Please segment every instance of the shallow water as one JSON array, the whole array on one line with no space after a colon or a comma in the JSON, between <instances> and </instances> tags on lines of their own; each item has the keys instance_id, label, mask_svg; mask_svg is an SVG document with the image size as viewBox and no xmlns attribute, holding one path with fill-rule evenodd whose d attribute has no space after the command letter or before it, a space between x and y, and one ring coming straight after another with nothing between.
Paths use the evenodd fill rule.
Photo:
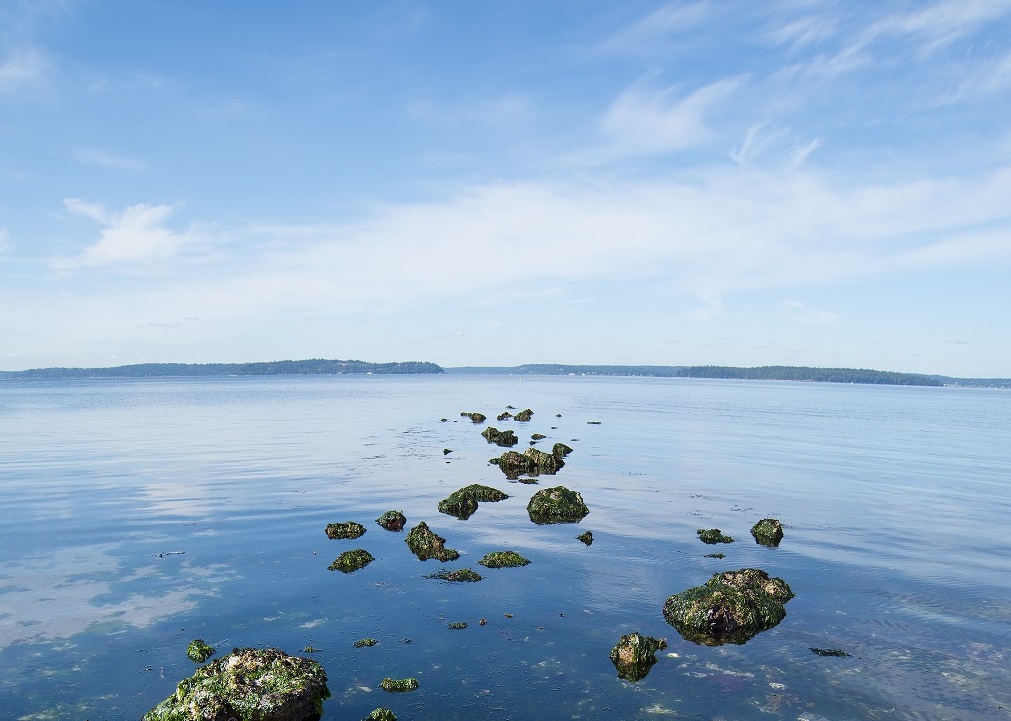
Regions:
<instances>
[{"instance_id":1,"label":"shallow water","mask_svg":"<svg viewBox=\"0 0 1011 721\"><path fill-rule=\"evenodd\" d=\"M1011 498L1011 396L1005 391L674 379L466 376L351 376L0 383L0 681L1 715L16 719L138 719L195 670L184 649L197 636L226 652L234 646L275 646L293 654L313 645L331 680L324 718L357 719L384 705L404 719L690 718L695 719L1005 719L1011 717ZM718 571L756 566L787 580L796 594L782 623L741 646L704 647L684 641L660 613L664 600ZM561 440L575 449L557 476L540 476L540 486L509 482L487 459L501 454L460 411L481 411L495 427L515 429L523 449L531 433L545 433L542 450ZM418 562L398 534L382 530L373 520L388 509L404 510L410 527L423 519L463 555L457 563ZM635 684L619 679L607 656L621 635L636 630L669 641L648 677ZM580 524L534 525L525 504L537 489L559 484L581 491L592 512ZM462 521L436 512L437 501L470 482L496 486L513 496ZM776 550L756 545L747 530L769 515L783 521L787 536ZM352 575L326 571L340 551L366 547L377 561ZM533 561L524 568L487 570L475 564L486 552L510 548ZM479 584L449 584L424 577L441 569L468 566L486 576ZM324 525L351 519L369 528L357 541L327 540ZM387 695L378 684L386 676L419 678L419 691ZM716 547L700 544L694 531L715 526L739 540ZM530 423L493 420L508 404L536 411ZM842 649L849 657L818 657L810 647ZM352 642L370 635L380 643L356 650ZM574 539L583 530L594 531L589 548ZM445 628L453 620L470 623L465 631Z\"/></svg>"}]
</instances>

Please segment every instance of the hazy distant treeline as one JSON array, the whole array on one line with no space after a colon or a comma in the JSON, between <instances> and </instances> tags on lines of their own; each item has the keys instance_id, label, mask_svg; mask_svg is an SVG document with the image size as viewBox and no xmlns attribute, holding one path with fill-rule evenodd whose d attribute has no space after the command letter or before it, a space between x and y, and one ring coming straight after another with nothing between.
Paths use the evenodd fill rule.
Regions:
<instances>
[{"instance_id":1,"label":"hazy distant treeline","mask_svg":"<svg viewBox=\"0 0 1011 721\"><path fill-rule=\"evenodd\" d=\"M357 360L308 359L295 361L289 360L265 362L229 364L220 363L212 364L147 363L106 368L49 368L18 371L0 372L0 378L13 379L70 379L93 378L130 378L184 376L270 375L345 374L399 374L444 373L443 369L434 363L413 361L388 363L373 363Z\"/></svg>"}]
</instances>

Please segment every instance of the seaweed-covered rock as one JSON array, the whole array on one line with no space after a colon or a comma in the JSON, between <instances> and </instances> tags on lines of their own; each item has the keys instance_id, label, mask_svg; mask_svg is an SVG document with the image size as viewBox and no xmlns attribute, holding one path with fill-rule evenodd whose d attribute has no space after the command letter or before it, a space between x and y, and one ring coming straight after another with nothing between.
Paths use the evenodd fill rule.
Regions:
<instances>
[{"instance_id":1,"label":"seaweed-covered rock","mask_svg":"<svg viewBox=\"0 0 1011 721\"><path fill-rule=\"evenodd\" d=\"M759 521L751 528L751 533L758 544L770 547L778 547L784 536L782 525L779 520L771 518L767 518Z\"/></svg>"},{"instance_id":2,"label":"seaweed-covered rock","mask_svg":"<svg viewBox=\"0 0 1011 721\"><path fill-rule=\"evenodd\" d=\"M350 573L359 570L363 568L373 561L374 557L365 549L355 549L341 553L327 569L331 571L338 570L344 573Z\"/></svg>"},{"instance_id":3,"label":"seaweed-covered rock","mask_svg":"<svg viewBox=\"0 0 1011 721\"><path fill-rule=\"evenodd\" d=\"M460 554L455 550L445 548L445 539L431 531L426 523L423 521L409 531L405 540L410 549L422 562L432 558L444 562L458 559Z\"/></svg>"},{"instance_id":4,"label":"seaweed-covered rock","mask_svg":"<svg viewBox=\"0 0 1011 721\"><path fill-rule=\"evenodd\" d=\"M397 721L397 718L391 710L383 707L379 707L373 711L361 721Z\"/></svg>"},{"instance_id":5,"label":"seaweed-covered rock","mask_svg":"<svg viewBox=\"0 0 1011 721\"><path fill-rule=\"evenodd\" d=\"M552 475L565 465L561 457L546 453L535 448L529 448L523 454L513 451L509 451L497 458L490 459L489 462L498 466L509 479L514 480L523 474L536 476L541 474Z\"/></svg>"},{"instance_id":6,"label":"seaweed-covered rock","mask_svg":"<svg viewBox=\"0 0 1011 721\"><path fill-rule=\"evenodd\" d=\"M452 582L477 582L483 580L483 577L469 568L464 568L453 571L443 570L427 576L427 578L442 580Z\"/></svg>"},{"instance_id":7,"label":"seaweed-covered rock","mask_svg":"<svg viewBox=\"0 0 1011 721\"><path fill-rule=\"evenodd\" d=\"M419 688L419 682L413 678L398 679L386 678L380 684L383 689L389 692L406 692L413 691Z\"/></svg>"},{"instance_id":8,"label":"seaweed-covered rock","mask_svg":"<svg viewBox=\"0 0 1011 721\"><path fill-rule=\"evenodd\" d=\"M187 657L195 663L203 663L215 653L215 648L207 644L201 639L195 639L189 643L186 652Z\"/></svg>"},{"instance_id":9,"label":"seaweed-covered rock","mask_svg":"<svg viewBox=\"0 0 1011 721\"><path fill-rule=\"evenodd\" d=\"M563 443L559 442L554 444L552 448L552 455L559 459L564 458L572 452L572 448Z\"/></svg>"},{"instance_id":10,"label":"seaweed-covered rock","mask_svg":"<svg viewBox=\"0 0 1011 721\"><path fill-rule=\"evenodd\" d=\"M377 645L378 641L372 638L364 638L354 642L354 647L357 648L371 647Z\"/></svg>"},{"instance_id":11,"label":"seaweed-covered rock","mask_svg":"<svg viewBox=\"0 0 1011 721\"><path fill-rule=\"evenodd\" d=\"M631 634L623 635L616 646L611 651L610 658L616 669L619 677L632 682L636 682L646 677L656 661L655 653L666 648L667 644L665 640L640 635L637 631Z\"/></svg>"},{"instance_id":12,"label":"seaweed-covered rock","mask_svg":"<svg viewBox=\"0 0 1011 721\"><path fill-rule=\"evenodd\" d=\"M461 412L461 417L468 417L475 423L481 423L486 420L486 416L478 412Z\"/></svg>"},{"instance_id":13,"label":"seaweed-covered rock","mask_svg":"<svg viewBox=\"0 0 1011 721\"><path fill-rule=\"evenodd\" d=\"M507 411L505 411L497 416L497 420L501 422L502 421L510 419L513 417L511 413Z\"/></svg>"},{"instance_id":14,"label":"seaweed-covered rock","mask_svg":"<svg viewBox=\"0 0 1011 721\"><path fill-rule=\"evenodd\" d=\"M479 484L472 484L454 492L448 497L439 502L438 511L464 519L468 518L477 510L479 501L490 502L497 502L508 498L507 494L491 487Z\"/></svg>"},{"instance_id":15,"label":"seaweed-covered rock","mask_svg":"<svg viewBox=\"0 0 1011 721\"><path fill-rule=\"evenodd\" d=\"M503 551L491 552L485 555L478 563L488 568L492 568L515 567L529 565L530 561L519 554L511 550Z\"/></svg>"},{"instance_id":16,"label":"seaweed-covered rock","mask_svg":"<svg viewBox=\"0 0 1011 721\"><path fill-rule=\"evenodd\" d=\"M686 640L711 646L727 643L742 644L758 633L778 624L786 615L784 604L795 595L786 582L779 578L770 578L767 573L759 569L745 568L715 574L703 585L669 597L662 608L665 618Z\"/></svg>"},{"instance_id":17,"label":"seaweed-covered rock","mask_svg":"<svg viewBox=\"0 0 1011 721\"><path fill-rule=\"evenodd\" d=\"M536 441L542 440L547 437L546 436L546 435L539 433L535 433L531 435L531 440Z\"/></svg>"},{"instance_id":18,"label":"seaweed-covered rock","mask_svg":"<svg viewBox=\"0 0 1011 721\"><path fill-rule=\"evenodd\" d=\"M586 531L575 538L588 546L592 545L593 541L593 535L591 531Z\"/></svg>"},{"instance_id":19,"label":"seaweed-covered rock","mask_svg":"<svg viewBox=\"0 0 1011 721\"><path fill-rule=\"evenodd\" d=\"M363 535L366 531L365 527L358 523L350 521L341 523L331 523L326 526L325 531L326 535L331 539L355 539Z\"/></svg>"},{"instance_id":20,"label":"seaweed-covered rock","mask_svg":"<svg viewBox=\"0 0 1011 721\"><path fill-rule=\"evenodd\" d=\"M528 408L518 413L513 416L514 420L522 422L530 421L533 414L532 410Z\"/></svg>"},{"instance_id":21,"label":"seaweed-covered rock","mask_svg":"<svg viewBox=\"0 0 1011 721\"><path fill-rule=\"evenodd\" d=\"M578 522L588 514L589 510L579 492L570 490L562 486L543 489L534 494L527 506L528 513L532 521L539 524Z\"/></svg>"},{"instance_id":22,"label":"seaweed-covered rock","mask_svg":"<svg viewBox=\"0 0 1011 721\"><path fill-rule=\"evenodd\" d=\"M500 431L494 427L489 426L480 434L485 438L488 443L493 443L501 447L511 447L516 445L519 439L512 430Z\"/></svg>"},{"instance_id":23,"label":"seaweed-covered rock","mask_svg":"<svg viewBox=\"0 0 1011 721\"><path fill-rule=\"evenodd\" d=\"M233 649L230 654L199 668L193 676L180 682L175 692L145 715L143 721L221 721L232 718L238 721L301 721L322 715L322 702L330 696L325 672L321 665L310 659L288 655L276 648L262 649Z\"/></svg>"},{"instance_id":24,"label":"seaweed-covered rock","mask_svg":"<svg viewBox=\"0 0 1011 721\"><path fill-rule=\"evenodd\" d=\"M407 518L400 510L391 510L386 512L376 519L376 523L387 530L392 531L401 531L406 524Z\"/></svg>"},{"instance_id":25,"label":"seaweed-covered rock","mask_svg":"<svg viewBox=\"0 0 1011 721\"><path fill-rule=\"evenodd\" d=\"M810 651L820 656L827 657L851 657L851 654L841 649L834 649L814 647L810 647Z\"/></svg>"},{"instance_id":26,"label":"seaweed-covered rock","mask_svg":"<svg viewBox=\"0 0 1011 721\"><path fill-rule=\"evenodd\" d=\"M700 540L707 544L713 545L720 543L731 543L735 540L729 536L725 536L720 529L715 528L713 529L698 529L697 534Z\"/></svg>"},{"instance_id":27,"label":"seaweed-covered rock","mask_svg":"<svg viewBox=\"0 0 1011 721\"><path fill-rule=\"evenodd\" d=\"M469 627L469 623L462 621L452 622L446 625L447 628L453 630L463 630Z\"/></svg>"}]
</instances>

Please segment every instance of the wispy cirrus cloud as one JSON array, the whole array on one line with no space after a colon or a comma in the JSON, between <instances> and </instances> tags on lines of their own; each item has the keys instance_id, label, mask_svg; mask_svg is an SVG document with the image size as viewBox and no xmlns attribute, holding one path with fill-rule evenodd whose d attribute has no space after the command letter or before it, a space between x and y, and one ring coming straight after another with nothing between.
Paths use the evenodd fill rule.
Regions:
<instances>
[{"instance_id":1,"label":"wispy cirrus cloud","mask_svg":"<svg viewBox=\"0 0 1011 721\"><path fill-rule=\"evenodd\" d=\"M686 30L698 24L706 13L708 2L696 2L694 3L668 3L618 31L603 43L602 49L607 51L638 54L654 50L658 44L662 44L672 34Z\"/></svg>"},{"instance_id":2,"label":"wispy cirrus cloud","mask_svg":"<svg viewBox=\"0 0 1011 721\"><path fill-rule=\"evenodd\" d=\"M191 230L179 234L168 229L163 224L179 206L136 204L118 212L108 212L100 205L88 203L78 199L66 199L63 204L71 213L97 221L103 225L99 240L88 247L78 256L60 261L58 267L64 270L83 267L112 266L134 266L175 256L191 239Z\"/></svg>"},{"instance_id":3,"label":"wispy cirrus cloud","mask_svg":"<svg viewBox=\"0 0 1011 721\"><path fill-rule=\"evenodd\" d=\"M0 94L10 95L21 91L33 85L42 79L50 65L44 54L36 48L19 48L8 53L6 57L0 60Z\"/></svg>"},{"instance_id":4,"label":"wispy cirrus cloud","mask_svg":"<svg viewBox=\"0 0 1011 721\"><path fill-rule=\"evenodd\" d=\"M118 170L138 170L145 167L141 161L125 156L112 153L99 148L88 147L77 149L74 154L75 159L82 164Z\"/></svg>"}]
</instances>

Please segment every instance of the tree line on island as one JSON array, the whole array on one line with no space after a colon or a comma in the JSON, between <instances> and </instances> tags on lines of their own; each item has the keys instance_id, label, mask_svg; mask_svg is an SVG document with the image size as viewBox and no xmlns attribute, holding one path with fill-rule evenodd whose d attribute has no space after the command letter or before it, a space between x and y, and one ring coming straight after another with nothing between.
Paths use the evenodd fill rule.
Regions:
<instances>
[{"instance_id":1,"label":"tree line on island","mask_svg":"<svg viewBox=\"0 0 1011 721\"><path fill-rule=\"evenodd\" d=\"M358 374L471 374L648 377L747 380L768 380L942 387L946 386L1011 388L1011 379L958 378L946 376L863 369L792 366L737 367L712 365L698 366L526 364L508 367L469 366L444 368L434 363L418 361L375 363L358 360L307 359L244 363L210 363L206 364L150 363L103 368L46 368L18 371L0 371L0 380L38 380L218 376L329 375Z\"/></svg>"}]
</instances>

